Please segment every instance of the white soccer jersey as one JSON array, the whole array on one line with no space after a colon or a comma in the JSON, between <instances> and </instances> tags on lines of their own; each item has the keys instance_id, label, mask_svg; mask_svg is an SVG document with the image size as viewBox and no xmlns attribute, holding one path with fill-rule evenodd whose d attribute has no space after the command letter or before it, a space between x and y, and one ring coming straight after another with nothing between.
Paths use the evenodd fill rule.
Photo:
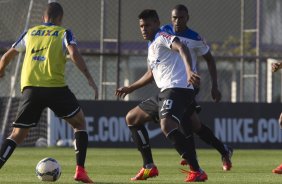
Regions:
<instances>
[{"instance_id":1,"label":"white soccer jersey","mask_svg":"<svg viewBox=\"0 0 282 184\"><path fill-rule=\"evenodd\" d=\"M182 32L178 33L176 33L173 29L173 25L170 24L162 26L161 30L168 33L172 35L176 35L180 40L183 43L188 47L191 55L192 63L192 70L195 72L197 72L196 64L197 60L197 56L201 56L206 54L209 50L210 49L209 47L198 33L190 29L189 28Z\"/></svg>"},{"instance_id":2,"label":"white soccer jersey","mask_svg":"<svg viewBox=\"0 0 282 184\"><path fill-rule=\"evenodd\" d=\"M156 83L158 87L162 91L168 88L186 88L193 89L193 87L188 81L187 75L184 63L179 53L175 51L171 50L171 45L173 41L176 37L168 34L164 32L160 32L156 34L154 41L149 43L148 50L148 65L151 69Z\"/></svg>"}]
</instances>

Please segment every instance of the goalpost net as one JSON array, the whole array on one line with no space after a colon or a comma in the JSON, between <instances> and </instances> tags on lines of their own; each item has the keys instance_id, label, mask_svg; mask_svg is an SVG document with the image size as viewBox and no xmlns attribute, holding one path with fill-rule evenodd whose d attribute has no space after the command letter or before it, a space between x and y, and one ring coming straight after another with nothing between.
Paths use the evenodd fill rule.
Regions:
<instances>
[{"instance_id":1,"label":"goalpost net","mask_svg":"<svg viewBox=\"0 0 282 184\"><path fill-rule=\"evenodd\" d=\"M48 2L48 0L20 0L22 1L14 0L0 0L0 20L1 24L0 35L0 58L6 50L14 43L23 31L33 26L41 23L41 19L44 8ZM19 54L17 58L8 65L6 69L4 78L1 78L0 83L0 143L11 133L12 129L12 123L15 119L17 112L19 104L20 90L20 72L24 55L25 54ZM34 146L39 138L44 138L46 141L47 135L47 109L43 112L37 127L31 129L29 135L25 140L20 146ZM9 15L13 14L13 16Z\"/></svg>"}]
</instances>

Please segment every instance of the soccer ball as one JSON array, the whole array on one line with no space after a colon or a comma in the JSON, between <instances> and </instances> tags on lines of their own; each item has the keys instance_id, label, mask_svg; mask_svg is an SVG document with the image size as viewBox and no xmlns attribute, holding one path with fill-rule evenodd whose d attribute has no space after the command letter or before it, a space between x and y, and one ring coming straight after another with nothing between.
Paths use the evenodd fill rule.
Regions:
<instances>
[{"instance_id":1,"label":"soccer ball","mask_svg":"<svg viewBox=\"0 0 282 184\"><path fill-rule=\"evenodd\" d=\"M39 161L36 167L35 173L36 171L36 176L42 181L54 181L58 180L61 174L61 167L59 163L54 159L52 158L48 158L48 157Z\"/></svg>"},{"instance_id":2,"label":"soccer ball","mask_svg":"<svg viewBox=\"0 0 282 184\"><path fill-rule=\"evenodd\" d=\"M40 137L40 139L39 137L35 143L35 146L38 147L47 147L47 139L42 137Z\"/></svg>"}]
</instances>

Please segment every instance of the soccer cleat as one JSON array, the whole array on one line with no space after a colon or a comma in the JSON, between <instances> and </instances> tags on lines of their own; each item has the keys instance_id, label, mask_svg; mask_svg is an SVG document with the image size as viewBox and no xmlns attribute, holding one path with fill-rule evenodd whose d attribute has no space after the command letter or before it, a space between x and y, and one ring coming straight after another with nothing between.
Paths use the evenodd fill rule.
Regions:
<instances>
[{"instance_id":1,"label":"soccer cleat","mask_svg":"<svg viewBox=\"0 0 282 184\"><path fill-rule=\"evenodd\" d=\"M231 158L233 154L233 149L231 147L227 146L226 147L228 151L228 153L224 156L222 156L223 167L222 165L222 167L224 171L229 171L231 169L232 165Z\"/></svg>"},{"instance_id":2,"label":"soccer cleat","mask_svg":"<svg viewBox=\"0 0 282 184\"><path fill-rule=\"evenodd\" d=\"M231 158L233 154L233 149L231 147L227 146L226 145L226 150L227 148L228 152L225 156L222 156L223 167L222 165L222 167L224 171L229 171L232 167L232 165ZM184 166L188 165L187 161L184 159L183 158L180 162L180 164ZM281 165L281 175L282 173L282 163Z\"/></svg>"},{"instance_id":3,"label":"soccer cleat","mask_svg":"<svg viewBox=\"0 0 282 184\"><path fill-rule=\"evenodd\" d=\"M200 171L188 171L181 169L182 173L188 174L187 175L187 176L185 180L183 181L188 182L203 182L207 180L208 178L207 174L202 170Z\"/></svg>"},{"instance_id":4,"label":"soccer cleat","mask_svg":"<svg viewBox=\"0 0 282 184\"><path fill-rule=\"evenodd\" d=\"M278 174L282 174L282 164L279 165L279 166L272 170L272 172Z\"/></svg>"},{"instance_id":5,"label":"soccer cleat","mask_svg":"<svg viewBox=\"0 0 282 184\"><path fill-rule=\"evenodd\" d=\"M158 170L156 166L153 166L153 167L149 169L143 168L141 168L141 169L134 178L131 178L131 181L142 180L146 180L146 179L158 176Z\"/></svg>"},{"instance_id":6,"label":"soccer cleat","mask_svg":"<svg viewBox=\"0 0 282 184\"><path fill-rule=\"evenodd\" d=\"M93 184L94 183L89 177L87 174L86 170L82 167L80 166L76 166L76 171L74 177L75 180L78 181L85 183L89 183Z\"/></svg>"}]
</instances>

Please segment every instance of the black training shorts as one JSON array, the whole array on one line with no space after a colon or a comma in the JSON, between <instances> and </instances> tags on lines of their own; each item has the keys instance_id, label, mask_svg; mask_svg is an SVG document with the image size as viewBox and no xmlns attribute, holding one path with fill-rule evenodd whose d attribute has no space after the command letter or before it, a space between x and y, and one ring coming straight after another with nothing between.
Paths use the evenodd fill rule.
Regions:
<instances>
[{"instance_id":1,"label":"black training shorts","mask_svg":"<svg viewBox=\"0 0 282 184\"><path fill-rule=\"evenodd\" d=\"M195 102L194 98L195 96L194 90L190 89L180 88L171 88L163 91L159 93L159 118L162 119L167 117L171 117L177 121L178 123L182 123L181 122L185 113L187 113L191 115L194 111L195 110L192 106Z\"/></svg>"},{"instance_id":2,"label":"black training shorts","mask_svg":"<svg viewBox=\"0 0 282 184\"><path fill-rule=\"evenodd\" d=\"M151 97L150 98L143 101L138 105L139 107L140 108L145 112L150 115L150 116L155 123L159 123L158 102L158 96L156 95Z\"/></svg>"},{"instance_id":3,"label":"black training shorts","mask_svg":"<svg viewBox=\"0 0 282 184\"><path fill-rule=\"evenodd\" d=\"M159 107L158 96L156 95L157 96L153 96L141 102L138 106L140 108L145 112L150 115L150 116L155 123L159 123ZM185 113L186 115L184 116L189 117L190 117L195 110L198 114L198 110L200 107L195 100L194 100L192 104ZM186 118L185 118L186 120L188 119Z\"/></svg>"},{"instance_id":4,"label":"black training shorts","mask_svg":"<svg viewBox=\"0 0 282 184\"><path fill-rule=\"evenodd\" d=\"M36 126L40 118L42 111L48 106L58 117L65 118L70 118L77 114L80 110L80 107L76 98L72 92L71 92L67 86L65 87L25 87L23 91L21 99L19 108L15 122L14 121L12 126L22 128L27 128Z\"/></svg>"}]
</instances>

